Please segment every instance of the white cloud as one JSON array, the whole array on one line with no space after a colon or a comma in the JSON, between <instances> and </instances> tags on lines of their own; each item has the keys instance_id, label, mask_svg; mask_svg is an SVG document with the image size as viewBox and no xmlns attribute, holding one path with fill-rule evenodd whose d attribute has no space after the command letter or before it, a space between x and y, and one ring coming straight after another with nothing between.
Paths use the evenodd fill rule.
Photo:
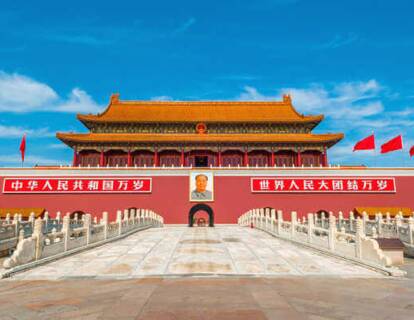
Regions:
<instances>
[{"instance_id":1,"label":"white cloud","mask_svg":"<svg viewBox=\"0 0 414 320\"><path fill-rule=\"evenodd\" d=\"M58 99L57 93L47 85L36 81L22 75L16 74L8 74L0 70L0 111L19 112L29 111L33 108L42 108L47 105Z\"/></svg>"},{"instance_id":2,"label":"white cloud","mask_svg":"<svg viewBox=\"0 0 414 320\"><path fill-rule=\"evenodd\" d=\"M345 82L337 84L331 87L327 87L320 84L314 84L306 88L298 88L288 87L276 90L274 95L265 95L259 92L256 88L249 86L245 86L243 92L235 99L249 101L263 101L280 100L283 95L287 93L291 95L295 107L302 113L322 113L333 118L339 119L356 119L378 115L384 111L384 107L379 98L379 94L382 88L376 80L371 80L364 82Z\"/></svg>"},{"instance_id":3,"label":"white cloud","mask_svg":"<svg viewBox=\"0 0 414 320\"><path fill-rule=\"evenodd\" d=\"M0 112L13 112L15 113L49 111L54 112L73 112L94 113L99 112L102 108L84 91L78 88L74 88L69 95L67 99L60 97L53 88L44 83L35 80L23 75L17 74L10 74L0 71Z\"/></svg>"},{"instance_id":4,"label":"white cloud","mask_svg":"<svg viewBox=\"0 0 414 320\"><path fill-rule=\"evenodd\" d=\"M182 24L177 28L174 31L173 29L172 35L176 35L182 33L183 33L189 29L190 27L196 23L196 19L193 17L192 17L188 19Z\"/></svg>"},{"instance_id":5,"label":"white cloud","mask_svg":"<svg viewBox=\"0 0 414 320\"><path fill-rule=\"evenodd\" d=\"M150 100L155 101L173 101L173 98L170 96L162 95L164 96L156 96L151 98Z\"/></svg>"},{"instance_id":6,"label":"white cloud","mask_svg":"<svg viewBox=\"0 0 414 320\"><path fill-rule=\"evenodd\" d=\"M241 93L236 99L236 100L245 101L263 101L280 100L280 97L276 96L266 96L260 93L256 88L249 86L245 86L244 88L244 92Z\"/></svg>"},{"instance_id":7,"label":"white cloud","mask_svg":"<svg viewBox=\"0 0 414 320\"><path fill-rule=\"evenodd\" d=\"M51 132L50 132L48 128L34 129L30 129L21 127L13 126L8 126L0 125L0 139L3 138L9 139L10 138L18 138L22 137L26 132L28 138L37 137L35 138L42 137L51 137L55 135L55 133Z\"/></svg>"},{"instance_id":8,"label":"white cloud","mask_svg":"<svg viewBox=\"0 0 414 320\"><path fill-rule=\"evenodd\" d=\"M328 42L320 44L314 47L317 49L334 49L351 44L358 40L359 38L357 34L351 33L349 33L344 35L338 34L336 34L332 40Z\"/></svg>"},{"instance_id":9,"label":"white cloud","mask_svg":"<svg viewBox=\"0 0 414 320\"><path fill-rule=\"evenodd\" d=\"M103 108L97 104L86 92L78 88L74 88L67 99L56 105L56 111L65 112L96 113L100 111Z\"/></svg>"},{"instance_id":10,"label":"white cloud","mask_svg":"<svg viewBox=\"0 0 414 320\"><path fill-rule=\"evenodd\" d=\"M66 144L62 143L57 143L55 144L51 144L47 146L47 148L52 149L67 149L69 148Z\"/></svg>"}]
</instances>

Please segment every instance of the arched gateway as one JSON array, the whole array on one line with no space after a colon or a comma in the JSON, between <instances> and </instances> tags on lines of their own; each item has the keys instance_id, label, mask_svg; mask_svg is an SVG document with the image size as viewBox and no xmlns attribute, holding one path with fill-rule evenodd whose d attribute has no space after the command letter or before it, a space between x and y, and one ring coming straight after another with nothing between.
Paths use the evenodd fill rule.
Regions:
<instances>
[{"instance_id":1,"label":"arched gateway","mask_svg":"<svg viewBox=\"0 0 414 320\"><path fill-rule=\"evenodd\" d=\"M209 217L209 227L214 227L214 213L211 207L205 204L197 204L192 207L189 212L189 221L188 223L189 227L193 227L193 219L195 214L199 211L206 211Z\"/></svg>"}]
</instances>

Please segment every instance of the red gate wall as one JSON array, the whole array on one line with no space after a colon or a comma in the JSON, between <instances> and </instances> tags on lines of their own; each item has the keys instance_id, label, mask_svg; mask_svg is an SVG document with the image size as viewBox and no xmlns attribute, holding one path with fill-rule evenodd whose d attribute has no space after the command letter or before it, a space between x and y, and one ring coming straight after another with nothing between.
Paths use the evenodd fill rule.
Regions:
<instances>
[{"instance_id":1,"label":"red gate wall","mask_svg":"<svg viewBox=\"0 0 414 320\"><path fill-rule=\"evenodd\" d=\"M236 223L239 216L251 208L270 207L283 210L285 219L289 219L289 211L297 211L300 218L310 212L315 212L322 209L336 213L341 210L347 216L348 212L355 207L377 206L386 207L407 207L414 208L414 198L413 194L414 176L395 176L397 192L389 194L340 193L318 194L288 194L284 193L264 194L250 193L250 178L255 176L254 172L249 176L214 176L214 202L205 202L213 209L216 223ZM150 209L163 216L166 224L187 224L189 211L197 203L189 201L189 176L160 176L152 175L152 193L148 194L4 194L0 193L0 208L45 207L53 217L57 211L65 212L83 211L99 217L103 211L108 211L111 219L115 219L116 210L133 207ZM2 186L4 177L0 177L0 186ZM44 176L40 171L38 176Z\"/></svg>"}]
</instances>

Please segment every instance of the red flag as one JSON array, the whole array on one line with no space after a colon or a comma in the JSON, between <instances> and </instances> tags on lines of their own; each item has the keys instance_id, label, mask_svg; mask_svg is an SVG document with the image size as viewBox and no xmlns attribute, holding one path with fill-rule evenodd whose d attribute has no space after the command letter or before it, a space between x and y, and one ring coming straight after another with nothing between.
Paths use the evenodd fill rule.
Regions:
<instances>
[{"instance_id":1,"label":"red flag","mask_svg":"<svg viewBox=\"0 0 414 320\"><path fill-rule=\"evenodd\" d=\"M381 145L381 153L385 153L394 151L399 150L400 150L403 148L402 141L402 137L403 136L399 135L398 136Z\"/></svg>"},{"instance_id":2,"label":"red flag","mask_svg":"<svg viewBox=\"0 0 414 320\"><path fill-rule=\"evenodd\" d=\"M26 134L24 134L22 140L21 139L20 149L19 147L21 154L22 162L24 162L25 155L26 143Z\"/></svg>"},{"instance_id":3,"label":"red flag","mask_svg":"<svg viewBox=\"0 0 414 320\"><path fill-rule=\"evenodd\" d=\"M357 142L354 147L353 151L364 150L374 150L375 148L375 139L374 134L371 135Z\"/></svg>"},{"instance_id":4,"label":"red flag","mask_svg":"<svg viewBox=\"0 0 414 320\"><path fill-rule=\"evenodd\" d=\"M414 156L414 146L412 146L409 151L410 155L410 157Z\"/></svg>"}]
</instances>

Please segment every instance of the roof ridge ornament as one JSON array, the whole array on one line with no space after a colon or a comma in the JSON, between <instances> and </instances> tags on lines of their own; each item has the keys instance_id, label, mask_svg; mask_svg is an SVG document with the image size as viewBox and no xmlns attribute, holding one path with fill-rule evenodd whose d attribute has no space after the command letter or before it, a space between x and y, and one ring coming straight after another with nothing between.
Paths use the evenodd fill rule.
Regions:
<instances>
[{"instance_id":1,"label":"roof ridge ornament","mask_svg":"<svg viewBox=\"0 0 414 320\"><path fill-rule=\"evenodd\" d=\"M292 102L291 95L289 94L284 94L283 97L283 102L287 103L291 103Z\"/></svg>"},{"instance_id":2,"label":"roof ridge ornament","mask_svg":"<svg viewBox=\"0 0 414 320\"><path fill-rule=\"evenodd\" d=\"M118 93L113 93L110 98L110 104L114 104L119 103L120 99L119 101L120 94Z\"/></svg>"}]
</instances>

